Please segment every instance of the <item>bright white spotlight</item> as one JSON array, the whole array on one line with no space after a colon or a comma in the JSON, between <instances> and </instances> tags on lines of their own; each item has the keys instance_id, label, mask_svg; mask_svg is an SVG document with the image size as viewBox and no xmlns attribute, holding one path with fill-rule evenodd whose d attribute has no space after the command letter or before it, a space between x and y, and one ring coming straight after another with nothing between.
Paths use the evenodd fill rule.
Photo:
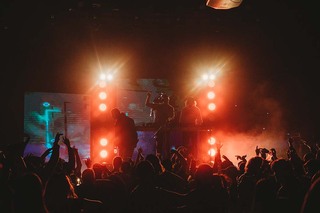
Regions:
<instances>
[{"instance_id":1,"label":"bright white spotlight","mask_svg":"<svg viewBox=\"0 0 320 213\"><path fill-rule=\"evenodd\" d=\"M105 138L101 138L100 141L100 145L102 146L106 146L108 144L108 140Z\"/></svg>"},{"instance_id":2,"label":"bright white spotlight","mask_svg":"<svg viewBox=\"0 0 320 213\"><path fill-rule=\"evenodd\" d=\"M210 103L209 105L208 103L208 108L211 112L212 111L216 109L216 105L214 103Z\"/></svg>"},{"instance_id":3,"label":"bright white spotlight","mask_svg":"<svg viewBox=\"0 0 320 213\"><path fill-rule=\"evenodd\" d=\"M107 93L105 92L100 92L99 94L99 98L102 100L106 99L107 97Z\"/></svg>"},{"instance_id":4,"label":"bright white spotlight","mask_svg":"<svg viewBox=\"0 0 320 213\"><path fill-rule=\"evenodd\" d=\"M105 80L106 79L106 75L103 73L101 73L99 78L101 79L99 80Z\"/></svg>"},{"instance_id":5,"label":"bright white spotlight","mask_svg":"<svg viewBox=\"0 0 320 213\"><path fill-rule=\"evenodd\" d=\"M216 150L212 148L208 150L209 157L210 156L212 157L216 155Z\"/></svg>"},{"instance_id":6,"label":"bright white spotlight","mask_svg":"<svg viewBox=\"0 0 320 213\"><path fill-rule=\"evenodd\" d=\"M215 95L216 94L212 91L210 91L210 93L209 91L207 95L208 99L214 99Z\"/></svg>"},{"instance_id":7,"label":"bright white spotlight","mask_svg":"<svg viewBox=\"0 0 320 213\"><path fill-rule=\"evenodd\" d=\"M214 137L210 137L208 140L208 142L210 145L214 145L216 141L216 140Z\"/></svg>"},{"instance_id":8,"label":"bright white spotlight","mask_svg":"<svg viewBox=\"0 0 320 213\"><path fill-rule=\"evenodd\" d=\"M101 103L99 106L99 110L101 111L105 111L107 109L107 105L105 103Z\"/></svg>"},{"instance_id":9,"label":"bright white spotlight","mask_svg":"<svg viewBox=\"0 0 320 213\"><path fill-rule=\"evenodd\" d=\"M108 156L108 152L105 150L101 150L100 153L100 157L102 158L106 158Z\"/></svg>"},{"instance_id":10,"label":"bright white spotlight","mask_svg":"<svg viewBox=\"0 0 320 213\"><path fill-rule=\"evenodd\" d=\"M213 80L217 77L213 74L210 74L209 77L210 80Z\"/></svg>"},{"instance_id":11,"label":"bright white spotlight","mask_svg":"<svg viewBox=\"0 0 320 213\"><path fill-rule=\"evenodd\" d=\"M108 82L109 81L113 80L113 75L112 74L108 74L107 77Z\"/></svg>"},{"instance_id":12,"label":"bright white spotlight","mask_svg":"<svg viewBox=\"0 0 320 213\"><path fill-rule=\"evenodd\" d=\"M203 74L202 77L203 80L206 81L210 78L209 77L208 74Z\"/></svg>"}]
</instances>

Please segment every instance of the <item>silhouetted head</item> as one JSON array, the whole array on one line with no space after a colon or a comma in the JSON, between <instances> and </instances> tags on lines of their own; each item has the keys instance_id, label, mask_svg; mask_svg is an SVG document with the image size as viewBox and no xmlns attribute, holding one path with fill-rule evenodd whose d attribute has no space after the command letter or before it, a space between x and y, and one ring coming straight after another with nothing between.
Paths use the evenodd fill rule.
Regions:
<instances>
[{"instance_id":1,"label":"silhouetted head","mask_svg":"<svg viewBox=\"0 0 320 213\"><path fill-rule=\"evenodd\" d=\"M121 166L123 162L123 161L122 157L118 156L115 156L113 159L113 166L114 170L120 170Z\"/></svg>"},{"instance_id":2,"label":"silhouetted head","mask_svg":"<svg viewBox=\"0 0 320 213\"><path fill-rule=\"evenodd\" d=\"M249 160L246 165L246 169L245 167L246 172L250 173L251 174L259 174L257 173L261 172L263 162L263 158L259 156L255 156L250 159Z\"/></svg>"},{"instance_id":3,"label":"silhouetted head","mask_svg":"<svg viewBox=\"0 0 320 213\"><path fill-rule=\"evenodd\" d=\"M127 174L132 172L133 167L132 166L130 162L131 161L124 161L121 165L121 170L122 172Z\"/></svg>"},{"instance_id":4,"label":"silhouetted head","mask_svg":"<svg viewBox=\"0 0 320 213\"><path fill-rule=\"evenodd\" d=\"M114 108L111 110L111 114L112 118L117 119L119 118L120 114L121 114L119 109L118 108Z\"/></svg>"},{"instance_id":5,"label":"silhouetted head","mask_svg":"<svg viewBox=\"0 0 320 213\"><path fill-rule=\"evenodd\" d=\"M194 178L198 185L207 185L211 184L213 172L213 169L209 164L205 163L201 163L196 170Z\"/></svg>"},{"instance_id":6,"label":"silhouetted head","mask_svg":"<svg viewBox=\"0 0 320 213\"><path fill-rule=\"evenodd\" d=\"M191 106L196 104L195 99L192 97L188 97L187 99L186 97L185 104L187 106Z\"/></svg>"},{"instance_id":7,"label":"silhouetted head","mask_svg":"<svg viewBox=\"0 0 320 213\"><path fill-rule=\"evenodd\" d=\"M136 174L138 178L141 182L142 184L145 181L149 182L153 180L155 173L154 167L153 166L149 161L145 160L139 162L136 168Z\"/></svg>"},{"instance_id":8,"label":"silhouetted head","mask_svg":"<svg viewBox=\"0 0 320 213\"><path fill-rule=\"evenodd\" d=\"M14 211L15 212L47 212L46 208L43 195L44 191L40 177L35 173L30 172L32 173L27 173L17 179L18 180L16 185L15 186L15 191L13 199Z\"/></svg>"},{"instance_id":9,"label":"silhouetted head","mask_svg":"<svg viewBox=\"0 0 320 213\"><path fill-rule=\"evenodd\" d=\"M85 183L94 183L95 179L95 173L93 169L89 168L85 169L82 173L82 182Z\"/></svg>"}]
</instances>

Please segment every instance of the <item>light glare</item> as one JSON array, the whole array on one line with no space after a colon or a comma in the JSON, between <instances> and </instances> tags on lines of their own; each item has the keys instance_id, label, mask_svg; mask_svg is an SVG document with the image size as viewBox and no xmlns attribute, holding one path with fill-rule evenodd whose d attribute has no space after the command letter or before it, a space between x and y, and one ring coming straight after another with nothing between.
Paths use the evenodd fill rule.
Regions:
<instances>
[{"instance_id":1,"label":"light glare","mask_svg":"<svg viewBox=\"0 0 320 213\"><path fill-rule=\"evenodd\" d=\"M208 109L211 111L215 110L216 109L216 105L213 103L209 103L208 105Z\"/></svg>"},{"instance_id":2,"label":"light glare","mask_svg":"<svg viewBox=\"0 0 320 213\"><path fill-rule=\"evenodd\" d=\"M102 146L106 146L108 144L108 140L105 138L101 138L100 141L100 145Z\"/></svg>"},{"instance_id":3,"label":"light glare","mask_svg":"<svg viewBox=\"0 0 320 213\"><path fill-rule=\"evenodd\" d=\"M105 150L101 150L100 153L100 157L103 158L107 158L108 154L109 153Z\"/></svg>"},{"instance_id":4,"label":"light glare","mask_svg":"<svg viewBox=\"0 0 320 213\"><path fill-rule=\"evenodd\" d=\"M208 99L213 99L215 97L215 93L211 91L210 92L209 91L207 95Z\"/></svg>"},{"instance_id":5,"label":"light glare","mask_svg":"<svg viewBox=\"0 0 320 213\"><path fill-rule=\"evenodd\" d=\"M215 156L216 152L216 150L212 148L208 150L209 157L210 156L212 157Z\"/></svg>"},{"instance_id":6,"label":"light glare","mask_svg":"<svg viewBox=\"0 0 320 213\"><path fill-rule=\"evenodd\" d=\"M210 145L214 145L216 141L216 140L214 137L210 137L208 140L208 142Z\"/></svg>"},{"instance_id":7,"label":"light glare","mask_svg":"<svg viewBox=\"0 0 320 213\"><path fill-rule=\"evenodd\" d=\"M102 100L106 99L107 97L107 93L105 92L100 92L99 94L99 98Z\"/></svg>"},{"instance_id":8,"label":"light glare","mask_svg":"<svg viewBox=\"0 0 320 213\"><path fill-rule=\"evenodd\" d=\"M99 110L102 111L106 111L107 107L108 106L104 103L101 103L99 106Z\"/></svg>"}]
</instances>

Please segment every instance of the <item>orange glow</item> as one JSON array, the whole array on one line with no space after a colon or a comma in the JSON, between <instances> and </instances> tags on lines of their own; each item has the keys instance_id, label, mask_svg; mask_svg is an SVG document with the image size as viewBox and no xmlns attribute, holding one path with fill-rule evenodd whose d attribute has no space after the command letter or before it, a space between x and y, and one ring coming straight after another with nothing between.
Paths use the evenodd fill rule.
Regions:
<instances>
[{"instance_id":1,"label":"orange glow","mask_svg":"<svg viewBox=\"0 0 320 213\"><path fill-rule=\"evenodd\" d=\"M105 81L100 81L99 84L100 89L101 88L105 88L107 84L106 83Z\"/></svg>"},{"instance_id":2,"label":"orange glow","mask_svg":"<svg viewBox=\"0 0 320 213\"><path fill-rule=\"evenodd\" d=\"M211 81L208 81L208 86L212 88L213 87L215 86L215 82L213 80L209 80Z\"/></svg>"},{"instance_id":3,"label":"orange glow","mask_svg":"<svg viewBox=\"0 0 320 213\"><path fill-rule=\"evenodd\" d=\"M213 80L217 77L213 74L210 74L209 77L210 80Z\"/></svg>"},{"instance_id":4,"label":"orange glow","mask_svg":"<svg viewBox=\"0 0 320 213\"><path fill-rule=\"evenodd\" d=\"M106 75L103 73L101 73L99 77L101 81L102 80L105 80L106 79Z\"/></svg>"},{"instance_id":5,"label":"orange glow","mask_svg":"<svg viewBox=\"0 0 320 213\"><path fill-rule=\"evenodd\" d=\"M99 94L99 98L102 100L106 99L107 97L107 93L103 91L104 92L100 92Z\"/></svg>"},{"instance_id":6,"label":"orange glow","mask_svg":"<svg viewBox=\"0 0 320 213\"><path fill-rule=\"evenodd\" d=\"M101 150L100 153L100 157L103 158L107 158L108 154L109 153L105 150Z\"/></svg>"},{"instance_id":7,"label":"orange glow","mask_svg":"<svg viewBox=\"0 0 320 213\"><path fill-rule=\"evenodd\" d=\"M210 93L209 91L207 95L208 99L213 99L215 97L215 93L212 91L210 91Z\"/></svg>"},{"instance_id":8,"label":"orange glow","mask_svg":"<svg viewBox=\"0 0 320 213\"><path fill-rule=\"evenodd\" d=\"M216 152L216 150L212 148L208 150L208 155L212 157L215 156Z\"/></svg>"},{"instance_id":9,"label":"orange glow","mask_svg":"<svg viewBox=\"0 0 320 213\"><path fill-rule=\"evenodd\" d=\"M216 109L216 105L213 103L209 103L208 105L208 109L211 111L215 110Z\"/></svg>"},{"instance_id":10,"label":"orange glow","mask_svg":"<svg viewBox=\"0 0 320 213\"><path fill-rule=\"evenodd\" d=\"M111 81L112 79L113 81L113 75L112 74L108 74L107 76L107 80Z\"/></svg>"},{"instance_id":11,"label":"orange glow","mask_svg":"<svg viewBox=\"0 0 320 213\"><path fill-rule=\"evenodd\" d=\"M209 78L208 74L203 74L202 77L203 80L205 81L209 79Z\"/></svg>"},{"instance_id":12,"label":"orange glow","mask_svg":"<svg viewBox=\"0 0 320 213\"><path fill-rule=\"evenodd\" d=\"M210 137L208 140L208 142L210 145L214 145L216 141L216 140L214 137Z\"/></svg>"},{"instance_id":13,"label":"orange glow","mask_svg":"<svg viewBox=\"0 0 320 213\"><path fill-rule=\"evenodd\" d=\"M117 155L118 153L118 147L114 147L114 154Z\"/></svg>"},{"instance_id":14,"label":"orange glow","mask_svg":"<svg viewBox=\"0 0 320 213\"><path fill-rule=\"evenodd\" d=\"M106 146L108 144L108 140L105 138L101 138L100 141L100 145L102 146Z\"/></svg>"},{"instance_id":15,"label":"orange glow","mask_svg":"<svg viewBox=\"0 0 320 213\"><path fill-rule=\"evenodd\" d=\"M104 103L101 103L99 106L99 110L102 111L106 111L107 107L108 106Z\"/></svg>"}]
</instances>

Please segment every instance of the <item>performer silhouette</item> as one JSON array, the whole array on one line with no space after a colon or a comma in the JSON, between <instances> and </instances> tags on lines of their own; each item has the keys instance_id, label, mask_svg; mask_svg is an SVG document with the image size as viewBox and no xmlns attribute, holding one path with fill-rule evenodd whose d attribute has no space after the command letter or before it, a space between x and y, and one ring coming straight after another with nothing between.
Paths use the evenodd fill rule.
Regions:
<instances>
[{"instance_id":1,"label":"performer silhouette","mask_svg":"<svg viewBox=\"0 0 320 213\"><path fill-rule=\"evenodd\" d=\"M182 127L186 127L190 129L188 130L183 131L182 139L183 143L193 155L196 159L198 150L197 147L197 139L198 133L195 127L199 127L203 122L202 116L200 108L197 107L195 99L192 97L188 97L185 101L185 106L182 108L179 119L179 125Z\"/></svg>"},{"instance_id":2,"label":"performer silhouette","mask_svg":"<svg viewBox=\"0 0 320 213\"><path fill-rule=\"evenodd\" d=\"M115 120L114 129L115 143L114 143L119 149L119 155L125 160L131 159L134 149L135 148L138 141L138 136L135 125L134 121L131 117L127 116L123 113L120 112L118 108L113 108L111 111L111 115L114 120Z\"/></svg>"},{"instance_id":3,"label":"performer silhouette","mask_svg":"<svg viewBox=\"0 0 320 213\"><path fill-rule=\"evenodd\" d=\"M163 92L157 100L157 102L151 103L150 100L152 94L148 91L145 103L146 106L151 108L154 117L153 122L153 126L157 128L157 131L155 135L156 141L156 154L161 156L162 157L167 157L169 153L170 149L168 146L168 137L167 126L170 121L175 117L174 108L173 106L169 104L170 98L165 94Z\"/></svg>"}]
</instances>

